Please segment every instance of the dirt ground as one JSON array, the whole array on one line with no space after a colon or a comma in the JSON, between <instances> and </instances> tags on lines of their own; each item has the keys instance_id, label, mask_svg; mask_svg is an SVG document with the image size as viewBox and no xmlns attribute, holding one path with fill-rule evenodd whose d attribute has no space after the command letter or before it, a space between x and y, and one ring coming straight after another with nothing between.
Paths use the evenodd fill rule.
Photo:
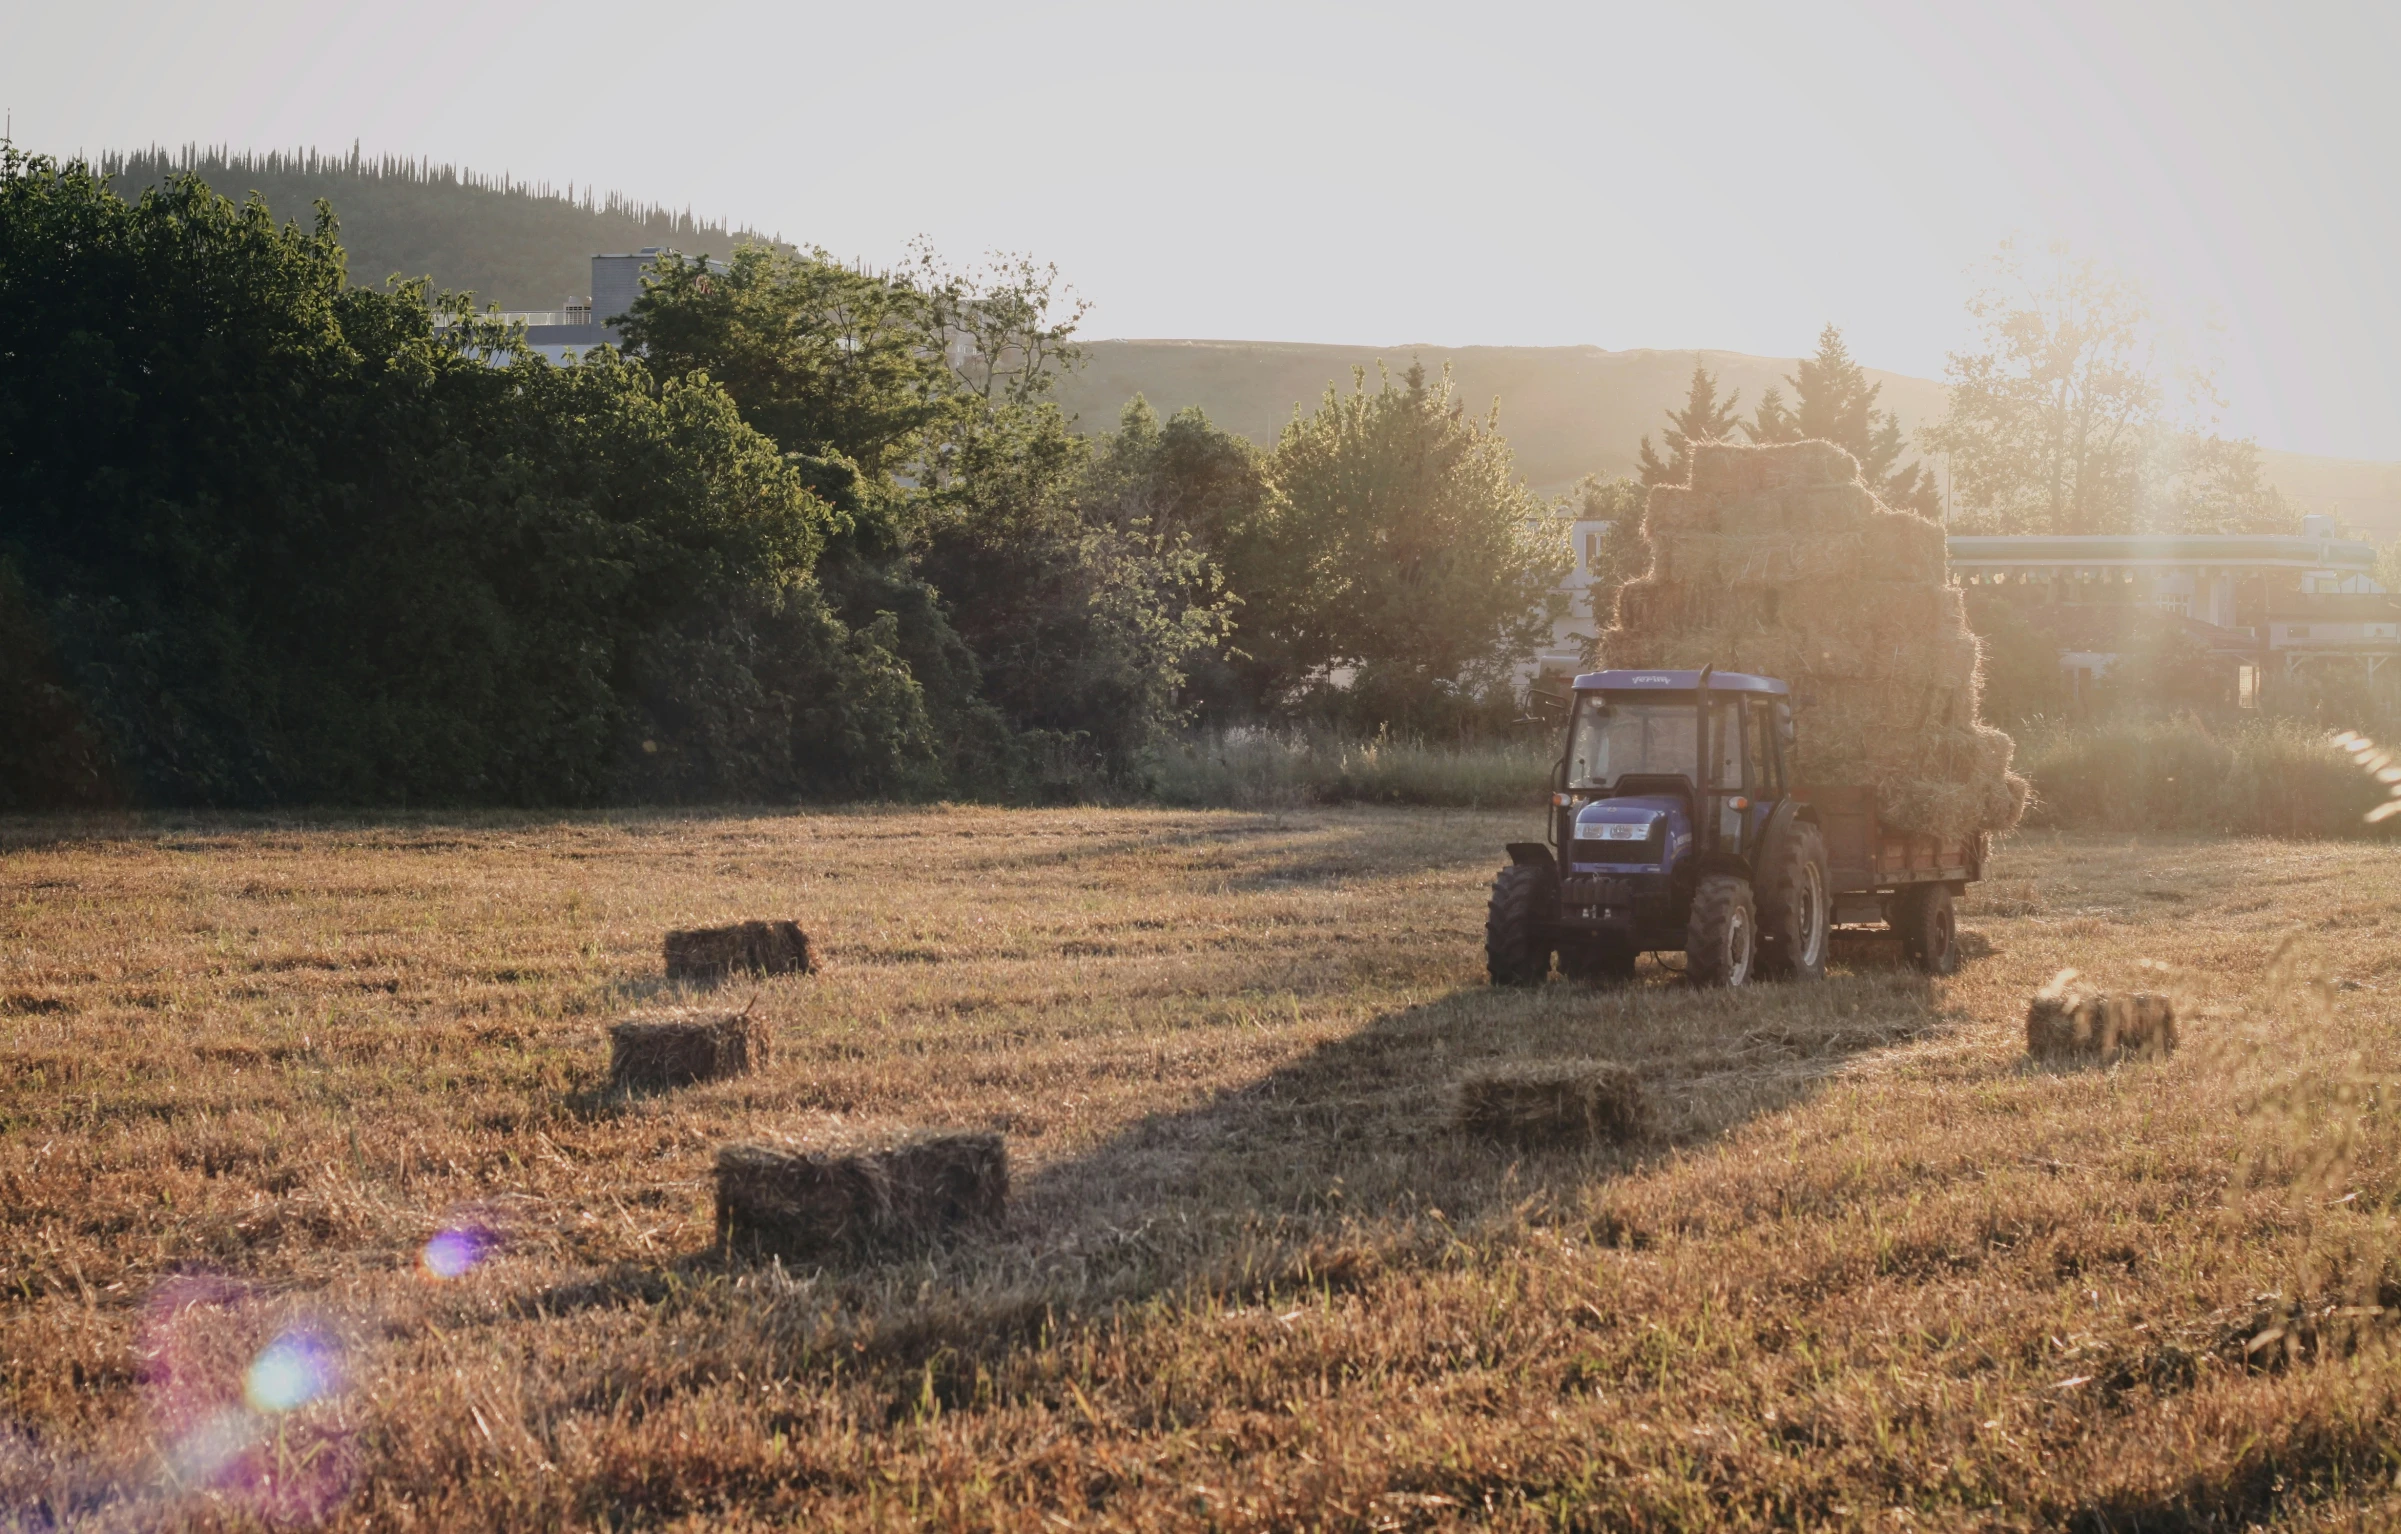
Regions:
<instances>
[{"instance_id":1,"label":"dirt ground","mask_svg":"<svg viewBox=\"0 0 2401 1534\"><path fill-rule=\"evenodd\" d=\"M2384 1337L2401 1298L2392 1123L2401 878L2375 845L2019 835L1966 908L1963 972L1928 982L1876 941L1845 940L1826 983L1704 994L1648 960L1632 988L1494 992L1480 975L1484 888L1528 817L1428 811L1237 813L937 808L761 815L0 824L0 1527L650 1527L2038 1527L2381 1526L2400 1519L2401 1385ZM812 1267L722 1258L711 1249L710 1155L739 1138L813 1142L907 1125L1005 1133L1016 1191L1005 1225L940 1245ZM1525 1152L1477 1142L1449 1127L1451 1083L1478 1065L1587 1058L1632 1066L1654 1107L1650 1137L1616 1150ZM746 1079L627 1099L604 1091L609 1022L678 1004L753 1009L774 1026L775 1064ZM2174 993L2185 1044L2170 1060L2062 1070L2024 1062L2025 999L2067 965L2097 984ZM798 917L825 963L819 975L684 992L658 979L666 928L743 916Z\"/></svg>"}]
</instances>

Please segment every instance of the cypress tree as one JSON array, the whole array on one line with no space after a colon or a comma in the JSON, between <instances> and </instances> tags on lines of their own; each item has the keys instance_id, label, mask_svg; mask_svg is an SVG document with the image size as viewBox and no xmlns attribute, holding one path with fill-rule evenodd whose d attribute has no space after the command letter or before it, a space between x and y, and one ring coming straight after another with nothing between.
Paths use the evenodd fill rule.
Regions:
<instances>
[{"instance_id":1,"label":"cypress tree","mask_svg":"<svg viewBox=\"0 0 2401 1534\"><path fill-rule=\"evenodd\" d=\"M1692 443L1722 440L1730 436L1738 423L1739 391L1730 392L1721 403L1716 396L1716 379L1696 361L1684 409L1667 411L1669 425L1661 434L1670 454L1663 463L1646 435L1640 443L1638 470L1642 485L1681 484L1687 480Z\"/></svg>"}]
</instances>

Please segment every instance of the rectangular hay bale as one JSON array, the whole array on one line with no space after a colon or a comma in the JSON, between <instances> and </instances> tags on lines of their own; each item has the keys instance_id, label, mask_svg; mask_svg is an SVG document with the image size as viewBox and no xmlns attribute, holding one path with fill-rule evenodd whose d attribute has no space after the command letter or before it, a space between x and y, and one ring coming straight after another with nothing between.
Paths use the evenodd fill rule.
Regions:
<instances>
[{"instance_id":1,"label":"rectangular hay bale","mask_svg":"<svg viewBox=\"0 0 2401 1534\"><path fill-rule=\"evenodd\" d=\"M1627 1143L1646 1134L1650 1121L1649 1105L1636 1074L1627 1067L1604 1061L1586 1060L1488 1068L1465 1076L1458 1082L1454 1121L1459 1129L1477 1136L1529 1147L1563 1147Z\"/></svg>"},{"instance_id":2,"label":"rectangular hay bale","mask_svg":"<svg viewBox=\"0 0 2401 1534\"><path fill-rule=\"evenodd\" d=\"M808 936L795 922L754 920L723 927L673 930L662 941L667 978L719 982L737 971L761 974L814 973L816 967Z\"/></svg>"},{"instance_id":3,"label":"rectangular hay bale","mask_svg":"<svg viewBox=\"0 0 2401 1534\"><path fill-rule=\"evenodd\" d=\"M2112 1061L2128 1055L2165 1055L2177 1046L2175 1007L2169 997L2152 993L2096 993L2070 989L2055 983L2030 1000L2026 1022L2027 1050L2034 1059L2052 1061Z\"/></svg>"},{"instance_id":4,"label":"rectangular hay bale","mask_svg":"<svg viewBox=\"0 0 2401 1534\"><path fill-rule=\"evenodd\" d=\"M612 1050L610 1086L617 1089L677 1087L742 1075L765 1067L772 1061L771 1035L765 1022L746 1013L703 1016L683 1015L622 1021L610 1028Z\"/></svg>"},{"instance_id":5,"label":"rectangular hay bale","mask_svg":"<svg viewBox=\"0 0 2401 1534\"><path fill-rule=\"evenodd\" d=\"M1009 1189L1008 1159L1003 1137L990 1131L909 1135L879 1145L841 1150L799 1150L743 1143L722 1148L716 1158L716 1227L719 1244L801 1257L860 1252L874 1247L921 1244L953 1230L998 1219L1005 1210Z\"/></svg>"}]
</instances>

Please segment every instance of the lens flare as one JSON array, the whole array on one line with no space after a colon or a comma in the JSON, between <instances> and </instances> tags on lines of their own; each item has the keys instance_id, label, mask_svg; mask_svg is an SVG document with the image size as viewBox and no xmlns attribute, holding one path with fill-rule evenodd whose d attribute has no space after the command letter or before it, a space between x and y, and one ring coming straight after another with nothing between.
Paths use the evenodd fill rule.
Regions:
<instances>
[{"instance_id":1,"label":"lens flare","mask_svg":"<svg viewBox=\"0 0 2401 1534\"><path fill-rule=\"evenodd\" d=\"M443 1230L428 1241L421 1255L423 1269L436 1279L457 1279L498 1250L501 1242L497 1233L479 1226L454 1226Z\"/></svg>"},{"instance_id":2,"label":"lens flare","mask_svg":"<svg viewBox=\"0 0 2401 1534\"><path fill-rule=\"evenodd\" d=\"M173 1443L167 1454L174 1479L186 1486L214 1485L234 1462L251 1449L257 1438L256 1419L249 1413L229 1406L213 1413Z\"/></svg>"},{"instance_id":3,"label":"lens flare","mask_svg":"<svg viewBox=\"0 0 2401 1534\"><path fill-rule=\"evenodd\" d=\"M329 1393L334 1383L334 1356L332 1348L314 1332L288 1332L280 1336L256 1357L243 1378L243 1397L252 1410L274 1414L292 1412Z\"/></svg>"}]
</instances>

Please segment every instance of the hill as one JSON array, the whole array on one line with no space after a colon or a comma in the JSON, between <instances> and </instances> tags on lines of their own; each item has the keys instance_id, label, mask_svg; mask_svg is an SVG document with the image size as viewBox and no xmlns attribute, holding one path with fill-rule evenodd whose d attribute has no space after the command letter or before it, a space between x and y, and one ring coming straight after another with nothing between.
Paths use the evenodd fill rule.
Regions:
<instances>
[{"instance_id":1,"label":"hill","mask_svg":"<svg viewBox=\"0 0 2401 1534\"><path fill-rule=\"evenodd\" d=\"M726 254L737 239L766 236L588 187L563 189L398 157L328 156L315 151L240 153L191 147L176 151L157 148L102 157L99 167L129 199L178 170L194 171L216 191L239 201L255 190L279 218L307 220L320 197L334 206L354 283L378 287L388 275L431 276L437 288L465 290L506 309L550 308L589 295L591 254L659 246Z\"/></svg>"},{"instance_id":2,"label":"hill","mask_svg":"<svg viewBox=\"0 0 2401 1534\"><path fill-rule=\"evenodd\" d=\"M1061 401L1088 431L1106 429L1133 395L1141 392L1163 413L1198 404L1218 423L1262 443L1271 442L1296 405L1312 402L1354 367L1450 366L1462 397L1478 410L1499 399L1502 423L1528 480L1546 495L1563 491L1586 473L1631 474L1640 437L1658 430L1663 409L1680 398L1696 357L1750 405L1797 366L1796 360L1719 351L1607 350L1596 347L1364 346L1213 340L1106 340L1089 344L1090 365L1062 383ZM239 199L255 189L279 217L306 218L318 197L335 206L354 281L373 286L394 274L422 276L508 309L551 308L588 292L591 254L656 245L720 254L758 232L585 188L558 188L409 159L189 148L108 155L100 163L129 197L176 169L194 170L219 191ZM2331 511L2382 540L2401 536L2401 464L2318 458L2267 451L2270 478L2307 510ZM1943 413L1945 392L1938 381L1870 369L1890 407L1912 431Z\"/></svg>"},{"instance_id":3,"label":"hill","mask_svg":"<svg viewBox=\"0 0 2401 1534\"><path fill-rule=\"evenodd\" d=\"M1216 422L1262 444L1272 442L1297 405L1312 404L1331 382L1347 383L1353 367L1403 369L1414 359L1434 371L1448 364L1462 399L1479 412L1498 399L1502 426L1530 483L1546 495L1564 491L1584 474L1631 475L1642 435L1658 433L1666 407L1681 401L1695 359L1719 375L1721 389L1738 389L1745 409L1797 367L1797 360L1719 351L1607 350L1596 347L1524 347L1354 346L1210 340L1107 340L1088 344L1089 364L1060 387L1062 402L1087 430L1106 429L1132 395L1141 393L1163 414L1197 404ZM2263 455L2270 478L2307 511L2330 511L2381 540L2401 536L2401 464L2311 457L2267 450ZM1912 433L1945 412L1946 388L1936 380L1870 369L1869 376L1883 385L1882 400Z\"/></svg>"},{"instance_id":4,"label":"hill","mask_svg":"<svg viewBox=\"0 0 2401 1534\"><path fill-rule=\"evenodd\" d=\"M1546 492L1566 489L1585 473L1632 474L1640 436L1656 432L1665 406L1681 400L1696 357L1749 405L1796 366L1795 361L1713 351L1610 351L1595 347L1412 346L1372 347L1240 341L1112 340L1089 344L1090 363L1060 389L1062 401L1091 430L1107 424L1137 391L1163 413L1198 404L1217 423L1261 443L1271 442L1298 405L1313 404L1331 382L1348 383L1352 368L1385 366L1397 373L1417 359L1432 372L1449 365L1460 397L1478 413L1499 400L1502 426L1529 481ZM1943 412L1943 389L1930 381L1870 370L1909 428Z\"/></svg>"}]
</instances>

